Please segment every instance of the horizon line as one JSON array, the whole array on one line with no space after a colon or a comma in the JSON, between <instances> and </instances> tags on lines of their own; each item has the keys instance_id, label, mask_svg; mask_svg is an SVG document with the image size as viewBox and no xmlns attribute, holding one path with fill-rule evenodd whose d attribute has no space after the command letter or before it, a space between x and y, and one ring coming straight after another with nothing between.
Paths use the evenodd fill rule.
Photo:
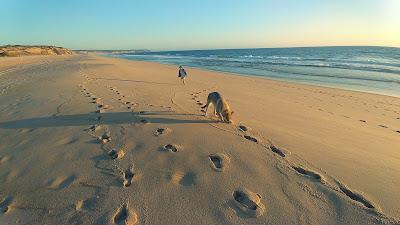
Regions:
<instances>
[{"instance_id":1,"label":"horizon line","mask_svg":"<svg viewBox=\"0 0 400 225\"><path fill-rule=\"evenodd\" d=\"M138 49L133 48L129 49L75 49L71 48L71 50L76 51L149 51L158 52L179 51L194 51L215 50L231 50L252 49L279 49L300 48L323 48L344 47L370 47L391 48L400 48L400 46L393 46L373 45L328 45L324 46L304 46L282 47L256 47L234 48L204 48L182 49L169 49L165 50L136 48Z\"/></svg>"},{"instance_id":2,"label":"horizon line","mask_svg":"<svg viewBox=\"0 0 400 225\"><path fill-rule=\"evenodd\" d=\"M37 44L4 44L0 46L0 47L15 46L47 46L60 47L69 49L73 51L141 51L158 52L181 51L196 51L219 50L230 50L253 49L281 49L304 48L322 48L345 47L371 47L390 48L394 48L398 49L400 46L395 46L373 45L327 45L305 46L297 46L275 47L254 47L232 48L198 48L176 49L157 49L135 48L131 48L121 49L123 48L115 49L92 49L70 48L59 45Z\"/></svg>"}]
</instances>

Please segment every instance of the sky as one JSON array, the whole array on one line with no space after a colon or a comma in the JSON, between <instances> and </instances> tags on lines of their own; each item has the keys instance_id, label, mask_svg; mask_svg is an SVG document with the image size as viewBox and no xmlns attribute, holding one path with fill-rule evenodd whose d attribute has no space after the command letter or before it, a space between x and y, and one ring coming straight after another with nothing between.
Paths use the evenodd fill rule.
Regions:
<instances>
[{"instance_id":1,"label":"sky","mask_svg":"<svg viewBox=\"0 0 400 225\"><path fill-rule=\"evenodd\" d=\"M11 44L34 44L55 45L75 49L139 49L162 50L241 48L322 46L387 46L400 47L400 0L135 0L6 0L0 0L0 45Z\"/></svg>"}]
</instances>

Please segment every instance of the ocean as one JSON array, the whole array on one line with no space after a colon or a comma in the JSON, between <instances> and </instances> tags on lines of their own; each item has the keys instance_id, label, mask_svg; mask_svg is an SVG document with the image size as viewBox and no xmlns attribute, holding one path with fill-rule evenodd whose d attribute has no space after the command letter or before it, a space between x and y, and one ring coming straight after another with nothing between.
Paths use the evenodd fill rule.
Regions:
<instances>
[{"instance_id":1,"label":"ocean","mask_svg":"<svg viewBox=\"0 0 400 225\"><path fill-rule=\"evenodd\" d=\"M145 52L132 54L112 54L111 57L119 57L134 60L156 62L160 63L186 66L215 71L227 72L247 76L252 76L323 86L381 94L400 97L400 48L380 47L304 47L300 48L273 48L239 49L205 50Z\"/></svg>"}]
</instances>

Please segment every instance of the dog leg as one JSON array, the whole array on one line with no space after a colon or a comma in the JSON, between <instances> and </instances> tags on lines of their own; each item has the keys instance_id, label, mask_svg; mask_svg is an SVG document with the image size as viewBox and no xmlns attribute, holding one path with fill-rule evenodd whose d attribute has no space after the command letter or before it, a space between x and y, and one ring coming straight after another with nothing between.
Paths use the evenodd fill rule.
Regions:
<instances>
[{"instance_id":1,"label":"dog leg","mask_svg":"<svg viewBox=\"0 0 400 225\"><path fill-rule=\"evenodd\" d=\"M220 113L218 115L223 123L224 122L225 122L223 115Z\"/></svg>"},{"instance_id":2,"label":"dog leg","mask_svg":"<svg viewBox=\"0 0 400 225\"><path fill-rule=\"evenodd\" d=\"M207 104L205 106L205 115L207 118L207 114L210 103L208 101Z\"/></svg>"}]
</instances>

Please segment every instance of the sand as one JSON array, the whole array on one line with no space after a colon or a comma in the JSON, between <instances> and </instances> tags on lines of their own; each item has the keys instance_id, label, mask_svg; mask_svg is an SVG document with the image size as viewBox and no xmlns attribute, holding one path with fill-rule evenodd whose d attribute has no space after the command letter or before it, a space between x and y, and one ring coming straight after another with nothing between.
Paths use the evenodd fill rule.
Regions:
<instances>
[{"instance_id":1,"label":"sand","mask_svg":"<svg viewBox=\"0 0 400 225\"><path fill-rule=\"evenodd\" d=\"M399 190L400 182L400 99L394 97L233 75L188 68L187 85L182 85L177 76L177 68L172 66L89 55L26 57L0 60L0 210L0 224L398 224L400 217ZM207 94L216 90L226 98L234 112L232 124L220 123L214 116L205 117L200 107L206 103Z\"/></svg>"}]
</instances>

